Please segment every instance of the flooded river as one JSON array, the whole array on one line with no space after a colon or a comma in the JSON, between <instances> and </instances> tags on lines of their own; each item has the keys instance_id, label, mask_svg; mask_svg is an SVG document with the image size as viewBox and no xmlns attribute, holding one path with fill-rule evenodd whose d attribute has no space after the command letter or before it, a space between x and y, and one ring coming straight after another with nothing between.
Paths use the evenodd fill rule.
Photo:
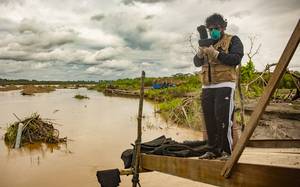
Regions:
<instances>
[{"instance_id":1,"label":"flooded river","mask_svg":"<svg viewBox=\"0 0 300 187\"><path fill-rule=\"evenodd\" d=\"M36 94L36 96L21 96L19 91L0 92L0 135L1 139L0 144L0 187L65 187L69 186L76 187L94 187L99 186L95 175L97 170L116 168L123 168L123 164L120 158L121 152L130 147L130 143L133 143L136 138L136 121L138 106L138 99L134 99L113 97L107 97L96 91L89 91L85 89L63 89L50 93ZM19 150L13 150L5 146L3 138L7 124L16 120L13 113L22 118L31 114L38 111L42 118L47 118L54 119L59 125L54 126L60 131L61 138L67 136L69 140L67 145L62 144L57 146L35 145L24 147ZM190 130L176 127L166 123L161 117L154 115L154 105L150 103L144 102L143 141L151 140L163 134L178 141L190 139L191 140L201 138L201 134ZM195 187L207 185L176 177L156 172L141 174L141 183L143 187L152 187L162 186L166 187L181 186ZM122 182L120 186L131 186L131 176L121 178ZM87 100L77 100L72 97L76 94L81 94L86 95L91 98Z\"/></svg>"}]
</instances>

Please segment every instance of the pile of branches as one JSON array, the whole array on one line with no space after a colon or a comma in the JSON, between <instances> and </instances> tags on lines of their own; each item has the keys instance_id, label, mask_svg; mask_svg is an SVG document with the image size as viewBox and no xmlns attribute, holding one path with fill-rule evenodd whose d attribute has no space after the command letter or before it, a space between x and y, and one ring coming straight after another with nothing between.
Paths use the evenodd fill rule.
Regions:
<instances>
[{"instance_id":1,"label":"pile of branches","mask_svg":"<svg viewBox=\"0 0 300 187\"><path fill-rule=\"evenodd\" d=\"M21 145L23 145L29 143L34 143L38 142L45 143L55 143L53 144L65 142L67 141L67 137L61 138L59 138L59 132L58 130L54 128L53 124L50 120L42 119L39 114L35 113L28 117L23 120L21 120L15 115L18 120L18 121L11 124L8 128L4 139L6 144L7 144L12 147L15 145L16 141L17 133L19 124L21 123L23 124L21 138Z\"/></svg>"}]
</instances>

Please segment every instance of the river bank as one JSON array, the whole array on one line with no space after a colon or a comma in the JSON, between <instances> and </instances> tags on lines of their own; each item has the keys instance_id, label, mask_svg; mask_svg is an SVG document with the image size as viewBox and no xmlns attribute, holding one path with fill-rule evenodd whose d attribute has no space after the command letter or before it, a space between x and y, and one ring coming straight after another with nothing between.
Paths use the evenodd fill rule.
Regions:
<instances>
[{"instance_id":1,"label":"river bank","mask_svg":"<svg viewBox=\"0 0 300 187\"><path fill-rule=\"evenodd\" d=\"M199 91L188 92L179 96L171 96L174 98L170 100L165 100L163 95L169 92L167 87L165 90L155 90L149 87L145 89L145 98L156 105L156 112L161 114L166 120L170 120L179 125L197 130L203 130L203 119L200 105L200 88ZM257 128L254 133L253 138L259 139L264 138L300 138L300 130L297 126L300 120L300 102L296 100L288 102L284 101L280 102L271 102L267 107ZM103 92L105 96L122 97L128 97L139 98L139 90L131 90L107 88L108 89L97 90ZM249 120L251 114L257 104L258 98L254 98L245 100L245 123ZM236 122L240 124L240 115L237 111ZM236 101L237 110L239 110L239 103ZM152 92L157 94L148 94ZM156 93L160 92L160 94Z\"/></svg>"}]
</instances>

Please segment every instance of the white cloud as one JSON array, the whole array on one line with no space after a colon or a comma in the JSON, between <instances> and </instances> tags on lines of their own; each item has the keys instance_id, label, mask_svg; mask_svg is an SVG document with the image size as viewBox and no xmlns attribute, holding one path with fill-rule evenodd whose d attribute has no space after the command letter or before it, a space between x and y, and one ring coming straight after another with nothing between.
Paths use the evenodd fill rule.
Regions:
<instances>
[{"instance_id":1,"label":"white cloud","mask_svg":"<svg viewBox=\"0 0 300 187\"><path fill-rule=\"evenodd\" d=\"M124 70L133 68L134 64L130 61L126 60L108 60L106 61L100 65L100 67L105 68L119 70Z\"/></svg>"},{"instance_id":2,"label":"white cloud","mask_svg":"<svg viewBox=\"0 0 300 187\"><path fill-rule=\"evenodd\" d=\"M51 63L35 63L37 64L32 64L32 69L38 69L36 70L40 69L43 69L51 66Z\"/></svg>"},{"instance_id":3,"label":"white cloud","mask_svg":"<svg viewBox=\"0 0 300 187\"><path fill-rule=\"evenodd\" d=\"M21 1L17 0L9 1L0 1L0 12L6 17L0 16L0 77L46 79L110 79L139 76L141 69L145 69L148 76L162 76L174 74L179 72L186 73L198 70L193 66L191 48L187 38L193 32L193 44L197 45L197 37L196 27L204 22L206 17L215 12L220 12L228 21L228 32L239 36L245 45L245 52L249 51L249 43L248 36L257 35L256 45L262 44L261 51L254 59L256 68L260 70L268 63L277 62L299 18L300 12L300 3L296 0L285 1L279 0L268 2L260 0L246 1L231 0L227 1L191 0L187 1L177 0L118 0L112 1L94 0L75 2L70 0L62 1L58 0L48 1ZM300 58L299 49L293 58L289 68L300 70L298 63ZM248 59L244 56L243 63Z\"/></svg>"},{"instance_id":4,"label":"white cloud","mask_svg":"<svg viewBox=\"0 0 300 187\"><path fill-rule=\"evenodd\" d=\"M92 66L92 67L87 68L86 71L87 73L94 74L98 72L99 72L100 69L97 67Z\"/></svg>"},{"instance_id":5,"label":"white cloud","mask_svg":"<svg viewBox=\"0 0 300 187\"><path fill-rule=\"evenodd\" d=\"M95 60L108 60L113 58L117 58L121 56L122 55L124 55L121 53L124 53L126 49L127 48L116 48L108 47L103 49L99 51L98 51L95 58L97 59Z\"/></svg>"}]
</instances>

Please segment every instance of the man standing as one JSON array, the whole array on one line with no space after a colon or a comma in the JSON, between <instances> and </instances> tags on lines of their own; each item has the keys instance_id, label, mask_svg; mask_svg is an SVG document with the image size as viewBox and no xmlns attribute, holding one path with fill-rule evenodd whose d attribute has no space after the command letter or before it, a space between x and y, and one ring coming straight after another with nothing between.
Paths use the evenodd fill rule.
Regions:
<instances>
[{"instance_id":1,"label":"man standing","mask_svg":"<svg viewBox=\"0 0 300 187\"><path fill-rule=\"evenodd\" d=\"M244 54L243 51L243 45L240 39L236 36L229 35L224 32L227 26L227 22L222 15L216 13L206 18L206 27L209 31L211 38L215 40L215 44L209 47L200 47L198 52L194 58L194 63L196 67L202 66L201 76L202 82L202 95L201 99L204 116L208 138L208 143L209 151L199 158L206 159L211 159L221 157L225 158L231 155L232 147L232 134L231 130L232 124L232 119L234 107L234 92L236 85L236 66L241 63L241 60Z\"/></svg>"}]
</instances>

